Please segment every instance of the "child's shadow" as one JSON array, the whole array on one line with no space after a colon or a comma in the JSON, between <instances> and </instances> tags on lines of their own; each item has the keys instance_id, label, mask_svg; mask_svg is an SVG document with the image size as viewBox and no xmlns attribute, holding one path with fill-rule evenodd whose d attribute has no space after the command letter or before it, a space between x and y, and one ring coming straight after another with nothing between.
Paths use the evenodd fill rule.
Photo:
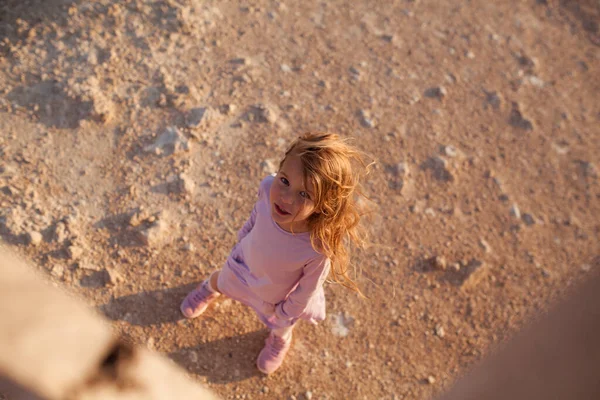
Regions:
<instances>
[{"instance_id":1,"label":"child's shadow","mask_svg":"<svg viewBox=\"0 0 600 400\"><path fill-rule=\"evenodd\" d=\"M167 289L151 291L146 291L113 299L107 303L98 307L98 310L111 320L125 320L133 325L144 326L158 325L166 323L174 323L184 318L179 309L180 304L190 290L194 288L197 284L188 284L188 285Z\"/></svg>"},{"instance_id":2,"label":"child's shadow","mask_svg":"<svg viewBox=\"0 0 600 400\"><path fill-rule=\"evenodd\" d=\"M264 344L264 340L268 335L268 330L264 329L257 331L237 336L224 338L201 344L197 346L181 349L168 355L169 357L191 373L206 377L209 382L222 384L244 380L253 377L262 375L256 366L256 359Z\"/></svg>"},{"instance_id":3,"label":"child's shadow","mask_svg":"<svg viewBox=\"0 0 600 400\"><path fill-rule=\"evenodd\" d=\"M207 377L209 382L222 383L241 381L261 374L256 367L256 359L264 344L264 340L268 335L268 330L264 329L257 331L237 336L218 339L192 347L179 349L170 353L169 357L191 373ZM97 308L111 320L124 320L133 325L144 326L159 325L173 323L184 319L179 310L179 306L185 295L197 285L195 283L168 289L142 292L114 299ZM186 335L190 334L181 331L177 334Z\"/></svg>"}]
</instances>

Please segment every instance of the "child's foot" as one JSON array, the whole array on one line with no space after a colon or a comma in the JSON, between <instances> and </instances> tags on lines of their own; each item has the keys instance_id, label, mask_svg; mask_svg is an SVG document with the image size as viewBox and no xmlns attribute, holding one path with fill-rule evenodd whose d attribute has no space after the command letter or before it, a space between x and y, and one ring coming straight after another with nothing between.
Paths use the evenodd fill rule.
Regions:
<instances>
[{"instance_id":1,"label":"child's foot","mask_svg":"<svg viewBox=\"0 0 600 400\"><path fill-rule=\"evenodd\" d=\"M180 309L183 315L187 318L195 318L202 314L213 300L221 294L216 292L210 287L209 280L206 280L195 289L189 293L181 304Z\"/></svg>"},{"instance_id":2,"label":"child's foot","mask_svg":"<svg viewBox=\"0 0 600 400\"><path fill-rule=\"evenodd\" d=\"M260 353L257 360L257 366L260 371L266 374L270 374L277 370L281 365L291 345L291 335L287 338L280 337L271 332L265 342L265 346Z\"/></svg>"}]
</instances>

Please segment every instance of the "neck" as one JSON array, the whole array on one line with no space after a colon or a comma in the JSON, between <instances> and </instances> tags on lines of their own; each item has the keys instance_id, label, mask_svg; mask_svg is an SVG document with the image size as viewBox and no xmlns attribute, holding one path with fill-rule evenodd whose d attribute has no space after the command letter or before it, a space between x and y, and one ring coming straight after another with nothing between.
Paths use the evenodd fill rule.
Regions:
<instances>
[{"instance_id":1,"label":"neck","mask_svg":"<svg viewBox=\"0 0 600 400\"><path fill-rule=\"evenodd\" d=\"M292 224L291 223L285 224L281 224L277 223L278 226L287 232L292 233L302 233L309 232L308 224L304 221L300 222L296 222Z\"/></svg>"}]
</instances>

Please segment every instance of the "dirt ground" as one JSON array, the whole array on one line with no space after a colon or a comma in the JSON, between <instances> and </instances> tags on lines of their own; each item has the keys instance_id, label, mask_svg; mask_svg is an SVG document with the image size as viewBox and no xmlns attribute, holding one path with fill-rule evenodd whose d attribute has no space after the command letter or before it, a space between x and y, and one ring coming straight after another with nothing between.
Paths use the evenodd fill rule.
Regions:
<instances>
[{"instance_id":1,"label":"dirt ground","mask_svg":"<svg viewBox=\"0 0 600 400\"><path fill-rule=\"evenodd\" d=\"M0 235L39 266L54 282L76 294L114 321L114 331L167 356L226 399L424 399L441 392L475 362L600 265L600 200L600 5L597 1L535 0L266 1L134 0L122 1L12 0L0 2ZM318 326L299 325L294 345L281 371L264 378L254 365L267 333L250 310L230 300L221 300L199 320L183 321L177 307L187 291L225 261L237 231L250 213L260 180L274 169L291 139L310 129L334 131L356 138L356 144L379 162L365 186L376 208L368 224L372 246L354 255L367 301L333 284L326 286L329 319Z\"/></svg>"}]
</instances>

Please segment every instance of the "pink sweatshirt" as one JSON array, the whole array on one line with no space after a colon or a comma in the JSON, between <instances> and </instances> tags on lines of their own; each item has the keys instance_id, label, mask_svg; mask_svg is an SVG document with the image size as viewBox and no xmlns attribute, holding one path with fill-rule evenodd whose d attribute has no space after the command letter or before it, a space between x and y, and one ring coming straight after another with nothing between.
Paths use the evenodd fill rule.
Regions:
<instances>
[{"instance_id":1,"label":"pink sweatshirt","mask_svg":"<svg viewBox=\"0 0 600 400\"><path fill-rule=\"evenodd\" d=\"M219 290L227 296L252 307L257 313L262 322L272 329L293 325L299 318L314 323L325 319L325 302L323 283L327 277L330 267L330 260L313 249L310 240L310 233L289 233L278 226L272 218L269 194L274 177L270 175L261 182L258 193L258 198L250 217L238 233L238 242L234 247L219 276L218 283Z\"/></svg>"}]
</instances>

